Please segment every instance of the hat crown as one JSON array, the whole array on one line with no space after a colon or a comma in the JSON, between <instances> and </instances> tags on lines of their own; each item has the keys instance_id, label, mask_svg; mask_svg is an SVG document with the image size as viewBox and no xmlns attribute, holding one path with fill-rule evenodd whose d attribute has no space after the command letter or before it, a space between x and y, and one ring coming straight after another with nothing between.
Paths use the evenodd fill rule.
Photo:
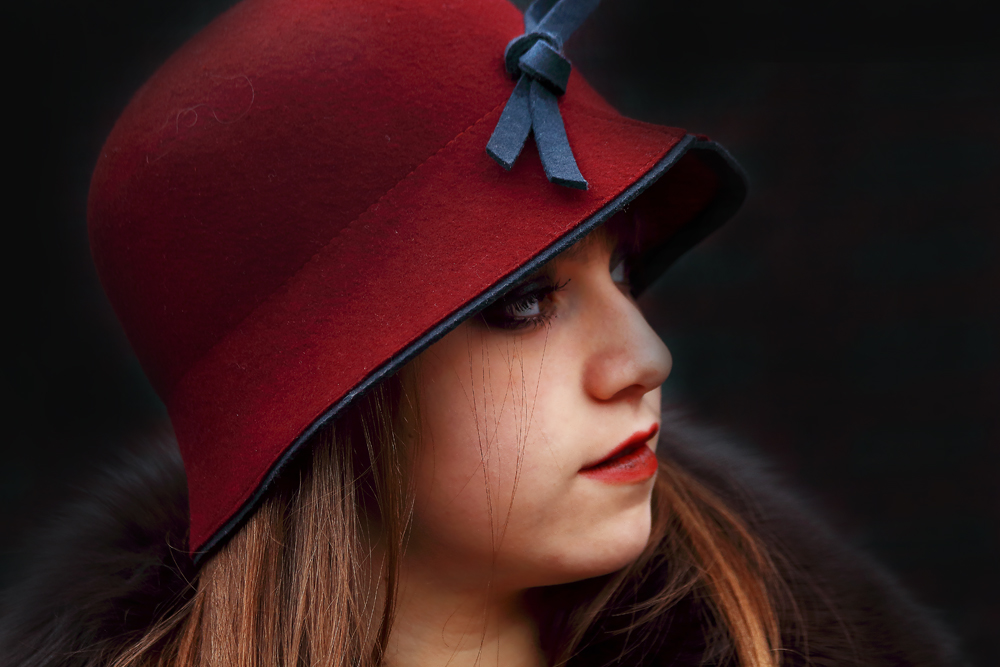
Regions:
<instances>
[{"instance_id":1,"label":"hat crown","mask_svg":"<svg viewBox=\"0 0 1000 667\"><path fill-rule=\"evenodd\" d=\"M522 30L520 13L506 2L345 0L249 0L228 11L176 53L135 96L114 129L99 158L92 183L89 216L92 248L104 285L155 388L166 399L184 372L313 256L416 167L506 99L512 85L504 74L502 55L507 41Z\"/></svg>"}]
</instances>

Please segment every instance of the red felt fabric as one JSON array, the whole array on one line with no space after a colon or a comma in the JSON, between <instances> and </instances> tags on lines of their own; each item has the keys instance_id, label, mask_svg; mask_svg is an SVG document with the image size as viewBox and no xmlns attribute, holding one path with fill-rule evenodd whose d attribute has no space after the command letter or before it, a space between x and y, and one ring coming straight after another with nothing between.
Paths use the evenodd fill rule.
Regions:
<instances>
[{"instance_id":1,"label":"red felt fabric","mask_svg":"<svg viewBox=\"0 0 1000 667\"><path fill-rule=\"evenodd\" d=\"M486 144L514 84L503 68L504 46L524 30L520 14L504 0L245 0L218 19L167 62L136 95L108 138L92 177L89 216L92 250L103 284L148 375L168 407L186 464L191 508L190 548L195 552L245 505L294 439L359 382L439 322L584 221L647 172L684 137L684 131L623 119L574 73L560 105L570 143L591 189L578 192L547 183L531 140L513 170L506 173L484 153ZM675 168L682 191L659 206L662 236L707 206L716 182L687 157Z\"/></svg>"}]
</instances>

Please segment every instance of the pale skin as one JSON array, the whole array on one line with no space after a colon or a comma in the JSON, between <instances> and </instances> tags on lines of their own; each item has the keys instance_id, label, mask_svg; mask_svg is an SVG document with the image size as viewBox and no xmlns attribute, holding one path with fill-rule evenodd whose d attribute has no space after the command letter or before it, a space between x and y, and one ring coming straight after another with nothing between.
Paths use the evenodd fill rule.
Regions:
<instances>
[{"instance_id":1,"label":"pale skin","mask_svg":"<svg viewBox=\"0 0 1000 667\"><path fill-rule=\"evenodd\" d=\"M616 571L637 558L650 538L652 478L626 482L600 481L579 473L581 469L603 458L629 437L660 423L660 387L672 367L669 352L632 300L607 238L601 232L581 242L551 262L534 281L542 290L503 302L489 311L503 315L500 322L477 318L464 323L426 351L409 370L419 397L421 434L413 473L416 499L413 529L402 564L400 599L385 662L393 667L430 666L534 667L544 665L534 620L522 604L527 589L580 580ZM655 435L645 445L655 450Z\"/></svg>"}]
</instances>

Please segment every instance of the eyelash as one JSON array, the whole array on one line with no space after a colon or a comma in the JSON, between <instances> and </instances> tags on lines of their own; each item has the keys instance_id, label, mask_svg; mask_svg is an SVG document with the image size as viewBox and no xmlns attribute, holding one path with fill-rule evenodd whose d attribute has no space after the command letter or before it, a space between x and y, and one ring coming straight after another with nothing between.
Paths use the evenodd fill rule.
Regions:
<instances>
[{"instance_id":1,"label":"eyelash","mask_svg":"<svg viewBox=\"0 0 1000 667\"><path fill-rule=\"evenodd\" d=\"M546 308L542 305L548 297L566 287L569 279L559 284L545 283L535 286L522 285L529 288L525 291L516 289L493 304L482 312L480 317L487 326L513 331L536 328L548 323L554 315L551 308ZM517 316L515 312L526 310L536 304L539 308L539 314L526 316Z\"/></svg>"}]
</instances>

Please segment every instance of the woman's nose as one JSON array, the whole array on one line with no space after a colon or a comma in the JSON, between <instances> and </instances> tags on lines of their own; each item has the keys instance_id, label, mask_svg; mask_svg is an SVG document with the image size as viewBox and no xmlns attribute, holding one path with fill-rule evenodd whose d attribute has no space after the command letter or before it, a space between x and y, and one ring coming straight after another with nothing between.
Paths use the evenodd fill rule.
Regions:
<instances>
[{"instance_id":1,"label":"woman's nose","mask_svg":"<svg viewBox=\"0 0 1000 667\"><path fill-rule=\"evenodd\" d=\"M601 291L598 308L591 309L590 327L592 346L584 371L585 388L593 398L603 401L618 399L639 398L660 386L667 378L672 366L672 359L669 350L648 323L634 302L614 286Z\"/></svg>"}]
</instances>

